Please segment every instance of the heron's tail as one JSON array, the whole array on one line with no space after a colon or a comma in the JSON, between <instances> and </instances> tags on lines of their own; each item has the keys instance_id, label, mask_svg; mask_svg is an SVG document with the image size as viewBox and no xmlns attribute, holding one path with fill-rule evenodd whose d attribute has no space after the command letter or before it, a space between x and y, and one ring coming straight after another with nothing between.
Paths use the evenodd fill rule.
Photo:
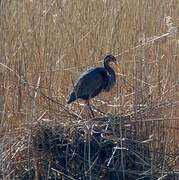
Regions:
<instances>
[{"instance_id":1,"label":"heron's tail","mask_svg":"<svg viewBox=\"0 0 179 180\"><path fill-rule=\"evenodd\" d=\"M68 104L69 104L77 99L76 96L75 92L72 92L69 97L67 103Z\"/></svg>"}]
</instances>

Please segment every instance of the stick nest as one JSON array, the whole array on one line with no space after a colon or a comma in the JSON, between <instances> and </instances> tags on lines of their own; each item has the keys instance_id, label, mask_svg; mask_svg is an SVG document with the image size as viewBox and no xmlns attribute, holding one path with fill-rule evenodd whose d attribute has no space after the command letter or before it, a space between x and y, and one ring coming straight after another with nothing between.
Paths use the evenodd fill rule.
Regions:
<instances>
[{"instance_id":1,"label":"stick nest","mask_svg":"<svg viewBox=\"0 0 179 180\"><path fill-rule=\"evenodd\" d=\"M86 120L76 120L72 121L72 117L66 119L66 123L64 124L59 121L43 119L37 123L35 123L31 129L30 136L25 129L18 141L13 146L17 146L16 151L6 153L6 160L9 159L8 162L3 164L7 172L11 172L11 174L6 174L6 176L18 178L23 180L28 179L82 179L93 179L91 180L100 179L104 180L115 179L128 179L133 180L139 178L147 180L152 178L156 179L159 175L157 171L158 166L153 160L151 163L151 156L152 156L150 139L146 139L147 135L142 131L137 133L135 130L136 123L132 120L137 119L136 113L135 115L118 116L108 116ZM142 126L139 122L137 126ZM156 169L151 168L156 166Z\"/></svg>"}]
</instances>

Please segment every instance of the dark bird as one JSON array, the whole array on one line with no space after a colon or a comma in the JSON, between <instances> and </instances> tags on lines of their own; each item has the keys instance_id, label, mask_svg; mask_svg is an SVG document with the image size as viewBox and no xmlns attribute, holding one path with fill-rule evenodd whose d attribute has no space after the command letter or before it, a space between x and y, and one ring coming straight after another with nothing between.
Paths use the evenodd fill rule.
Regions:
<instances>
[{"instance_id":1,"label":"dark bird","mask_svg":"<svg viewBox=\"0 0 179 180\"><path fill-rule=\"evenodd\" d=\"M103 91L110 91L114 85L116 81L116 77L114 69L110 66L110 63L114 63L115 66L118 72L120 69L119 70L119 65L116 60L116 59L113 55L109 54L104 57L104 67L100 67L92 68L83 73L75 84L71 92L70 93L67 103L69 104L74 101L78 99L84 99L89 106L89 101L92 97L93 98Z\"/></svg>"}]
</instances>

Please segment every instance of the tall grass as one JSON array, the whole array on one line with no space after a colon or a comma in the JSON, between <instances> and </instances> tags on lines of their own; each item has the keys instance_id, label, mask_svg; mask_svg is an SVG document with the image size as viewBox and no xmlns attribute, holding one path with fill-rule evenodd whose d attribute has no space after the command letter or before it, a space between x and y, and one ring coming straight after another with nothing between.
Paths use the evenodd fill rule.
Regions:
<instances>
[{"instance_id":1,"label":"tall grass","mask_svg":"<svg viewBox=\"0 0 179 180\"><path fill-rule=\"evenodd\" d=\"M135 0L74 0L76 1L64 0L59 1L53 0L23 0L19 1L3 0L0 3L0 112L1 122L0 133L4 151L8 148L9 144L16 140L22 127L26 127L30 131L32 124L38 120L42 116L50 119L55 112L60 117L58 105L65 105L67 95L74 82L80 73L92 66L97 66L102 64L101 59L108 52L113 53L121 64L121 74L118 75L118 79L116 87L108 94L102 94L94 100L95 104L105 112L120 114L125 114L132 111L137 112L139 109L149 107L153 108L161 106L160 111L155 112L155 114L147 114L145 119L140 120L155 124L151 130L145 125L136 126L136 131L144 132L156 140L154 146L159 156L164 153L168 158L163 158L163 167L167 163L173 163L176 168L179 164L178 158L179 112L179 97L178 88L179 78L178 37L177 28L179 17L178 11L179 7L179 0L162 0L158 1L154 0L147 1ZM69 109L79 114L80 110L78 104L76 104ZM57 106L51 99L59 103ZM166 36L161 35L168 33Z\"/></svg>"}]
</instances>

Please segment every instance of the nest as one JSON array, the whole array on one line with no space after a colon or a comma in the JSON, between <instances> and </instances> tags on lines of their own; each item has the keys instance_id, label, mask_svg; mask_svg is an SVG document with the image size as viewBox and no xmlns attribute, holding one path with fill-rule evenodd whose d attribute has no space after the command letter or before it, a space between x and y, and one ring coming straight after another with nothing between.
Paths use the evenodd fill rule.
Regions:
<instances>
[{"instance_id":1,"label":"nest","mask_svg":"<svg viewBox=\"0 0 179 180\"><path fill-rule=\"evenodd\" d=\"M34 125L31 130L31 136L25 136L19 141L18 146L20 146L19 142L22 142L22 146L16 151L11 159L14 163L10 163L5 167L11 171L10 178L17 178L22 180L31 179L60 179L81 180L85 179L100 180L98 179L106 180L131 179L129 180L143 179L147 180L152 178L155 179L160 176L152 169L154 162L151 162L150 140L146 141L143 131L142 133L136 132L134 126L137 123L133 123L134 116L129 115L119 117L109 116L76 122L70 122L66 125L62 124L57 121L50 121L42 120ZM166 178L170 179L168 174Z\"/></svg>"},{"instance_id":2,"label":"nest","mask_svg":"<svg viewBox=\"0 0 179 180\"><path fill-rule=\"evenodd\" d=\"M71 130L70 129L65 132L60 128L53 129L53 130L46 126L41 129L36 131L33 142L34 142L34 146L38 153L43 153L45 156L50 155L50 157L43 162L44 166L47 166L45 172L48 172L49 164L49 159L51 159L51 172L49 172L50 176L55 176L59 175L59 179L63 177L74 179L119 179L123 177L130 179L135 179L137 176L135 171L141 172L146 171L149 167L149 147L141 145L136 141L131 139L131 132L126 132L127 128L122 128L123 133L126 133L126 137L120 138L120 125L115 127L114 130L112 126L106 129L109 119L105 118L106 119L101 119L102 123L98 118L98 125L93 124L88 125L88 128L84 129L78 127Z\"/></svg>"}]
</instances>

